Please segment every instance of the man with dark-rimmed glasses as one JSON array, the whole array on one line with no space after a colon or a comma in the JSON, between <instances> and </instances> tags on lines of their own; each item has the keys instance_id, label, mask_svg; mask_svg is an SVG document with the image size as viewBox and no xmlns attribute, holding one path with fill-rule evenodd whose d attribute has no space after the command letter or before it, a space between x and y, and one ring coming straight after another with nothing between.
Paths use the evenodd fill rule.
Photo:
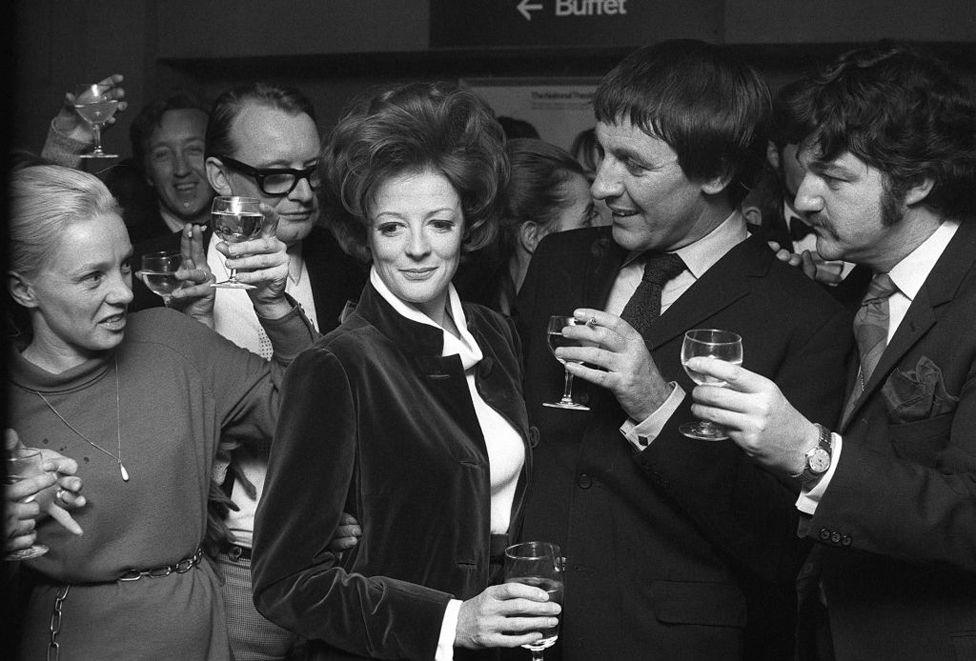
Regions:
<instances>
[{"instance_id":1,"label":"man with dark-rimmed glasses","mask_svg":"<svg viewBox=\"0 0 976 661\"><path fill-rule=\"evenodd\" d=\"M346 302L357 300L364 281L364 269L341 250L329 231L317 225L319 213L317 190L319 184L318 165L321 143L311 102L296 90L265 83L256 83L225 90L216 100L206 132L206 168L208 180L218 195L254 196L276 211L278 218L277 237L286 244L290 260L286 292L296 300L323 335L337 326ZM236 659L292 659L298 642L293 634L264 619L253 607L250 576L251 538L255 511L265 477L267 458L235 450L231 456L219 456L216 473L222 478L222 488L232 504L212 504L225 523L217 557L225 582L223 589L232 648ZM267 359L269 345L243 290L219 289L214 304L214 329L235 343ZM212 238L207 261L219 281L228 275L223 256L212 247L220 239Z\"/></svg>"}]
</instances>

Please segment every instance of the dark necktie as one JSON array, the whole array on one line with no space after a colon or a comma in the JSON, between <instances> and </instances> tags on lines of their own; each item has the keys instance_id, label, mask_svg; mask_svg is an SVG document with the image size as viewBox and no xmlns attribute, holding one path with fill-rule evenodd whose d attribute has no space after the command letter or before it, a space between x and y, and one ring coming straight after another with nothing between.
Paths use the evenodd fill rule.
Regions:
<instances>
[{"instance_id":1,"label":"dark necktie","mask_svg":"<svg viewBox=\"0 0 976 661\"><path fill-rule=\"evenodd\" d=\"M853 407L863 392L886 347L889 328L889 297L898 290L888 274L883 273L874 275L869 285L868 290L855 316L853 326L860 359L860 366L858 375L847 403L842 421L842 426L846 425L851 414Z\"/></svg>"},{"instance_id":2,"label":"dark necktie","mask_svg":"<svg viewBox=\"0 0 976 661\"><path fill-rule=\"evenodd\" d=\"M661 310L661 298L664 284L685 270L685 264L678 255L667 253L646 253L644 270L641 282L621 313L621 317L643 335L660 314Z\"/></svg>"}]
</instances>

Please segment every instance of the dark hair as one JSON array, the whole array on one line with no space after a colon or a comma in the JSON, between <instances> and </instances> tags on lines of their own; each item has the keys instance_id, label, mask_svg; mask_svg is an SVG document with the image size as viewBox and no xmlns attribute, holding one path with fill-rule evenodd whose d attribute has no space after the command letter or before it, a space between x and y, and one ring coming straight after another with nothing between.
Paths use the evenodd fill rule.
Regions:
<instances>
[{"instance_id":1,"label":"dark hair","mask_svg":"<svg viewBox=\"0 0 976 661\"><path fill-rule=\"evenodd\" d=\"M313 104L306 96L296 89L265 82L257 82L234 87L221 93L215 102L207 127L205 152L207 157L234 156L237 147L230 138L231 129L236 118L248 103L261 105L280 110L291 115L307 114L315 122L316 118Z\"/></svg>"},{"instance_id":2,"label":"dark hair","mask_svg":"<svg viewBox=\"0 0 976 661\"><path fill-rule=\"evenodd\" d=\"M625 119L646 133L663 140L676 152L679 165L690 180L706 180L725 175L731 179L727 188L732 204L738 204L761 169L766 149L765 124L770 104L768 88L755 70L741 62L725 47L694 40L670 40L639 49L627 57L601 80L596 91L594 105L597 121L616 124Z\"/></svg>"},{"instance_id":3,"label":"dark hair","mask_svg":"<svg viewBox=\"0 0 976 661\"><path fill-rule=\"evenodd\" d=\"M570 153L581 165L590 179L595 174L599 166L598 157L603 155L602 146L599 144L594 127L590 127L579 132L575 137L570 148Z\"/></svg>"},{"instance_id":4,"label":"dark hair","mask_svg":"<svg viewBox=\"0 0 976 661\"><path fill-rule=\"evenodd\" d=\"M789 144L799 144L810 133L802 117L802 105L805 91L812 82L806 78L801 78L787 84L780 88L773 98L771 112L768 125L768 137L776 146L779 151Z\"/></svg>"},{"instance_id":5,"label":"dark hair","mask_svg":"<svg viewBox=\"0 0 976 661\"><path fill-rule=\"evenodd\" d=\"M348 253L368 261L367 234L369 207L380 186L392 177L411 172L433 171L443 175L459 195L465 222L465 250L472 251L489 244L497 232L498 194L508 182L509 167L503 146L504 136L490 109L474 93L443 83L413 83L389 89L355 102L335 127L323 152L322 167L323 174L322 199L325 221Z\"/></svg>"},{"instance_id":6,"label":"dark hair","mask_svg":"<svg viewBox=\"0 0 976 661\"><path fill-rule=\"evenodd\" d=\"M504 192L504 208L502 214L505 228L515 228L525 221L533 221L545 226L553 221L566 202L565 184L574 173L585 177L585 170L568 152L543 140L531 139L516 139L508 142L505 147L511 166L511 175Z\"/></svg>"},{"instance_id":7,"label":"dark hair","mask_svg":"<svg viewBox=\"0 0 976 661\"><path fill-rule=\"evenodd\" d=\"M503 130L507 140L525 138L530 138L539 139L540 135L535 127L528 121L507 116L498 116L497 119Z\"/></svg>"},{"instance_id":8,"label":"dark hair","mask_svg":"<svg viewBox=\"0 0 976 661\"><path fill-rule=\"evenodd\" d=\"M846 151L884 173L890 192L899 195L923 178L930 177L936 182L924 203L945 217L960 218L976 210L976 109L971 92L954 78L945 64L909 45L882 42L877 45L846 52L810 83L802 98L802 118L807 129L804 144L817 147L817 159L832 160Z\"/></svg>"},{"instance_id":9,"label":"dark hair","mask_svg":"<svg viewBox=\"0 0 976 661\"><path fill-rule=\"evenodd\" d=\"M175 110L196 110L202 112L205 116L209 116L209 112L203 103L193 94L185 90L181 90L167 97L145 105L134 119L129 131L133 160L140 169L144 170L152 132L161 126L163 115L167 112Z\"/></svg>"}]
</instances>

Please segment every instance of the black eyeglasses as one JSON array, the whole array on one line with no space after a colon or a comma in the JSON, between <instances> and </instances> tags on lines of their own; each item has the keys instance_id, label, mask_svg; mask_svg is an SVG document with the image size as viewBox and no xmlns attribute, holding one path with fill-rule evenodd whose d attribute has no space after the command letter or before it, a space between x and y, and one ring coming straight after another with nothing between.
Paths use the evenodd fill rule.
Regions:
<instances>
[{"instance_id":1,"label":"black eyeglasses","mask_svg":"<svg viewBox=\"0 0 976 661\"><path fill-rule=\"evenodd\" d=\"M318 165L299 170L290 168L257 168L225 156L216 156L221 162L243 173L254 178L259 188L265 195L278 197L285 196L291 193L302 179L306 179L313 190L318 188L320 184L320 176L318 172Z\"/></svg>"}]
</instances>

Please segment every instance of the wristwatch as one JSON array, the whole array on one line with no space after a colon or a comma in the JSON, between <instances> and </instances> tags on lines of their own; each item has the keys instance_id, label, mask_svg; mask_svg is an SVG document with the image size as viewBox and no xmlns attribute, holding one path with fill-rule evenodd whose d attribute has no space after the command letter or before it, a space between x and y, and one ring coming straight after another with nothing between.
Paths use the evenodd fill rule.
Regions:
<instances>
[{"instance_id":1,"label":"wristwatch","mask_svg":"<svg viewBox=\"0 0 976 661\"><path fill-rule=\"evenodd\" d=\"M806 463L803 470L791 477L798 478L803 486L808 486L817 482L830 467L832 446L831 432L822 425L815 423L819 433L818 444L805 454Z\"/></svg>"}]
</instances>

